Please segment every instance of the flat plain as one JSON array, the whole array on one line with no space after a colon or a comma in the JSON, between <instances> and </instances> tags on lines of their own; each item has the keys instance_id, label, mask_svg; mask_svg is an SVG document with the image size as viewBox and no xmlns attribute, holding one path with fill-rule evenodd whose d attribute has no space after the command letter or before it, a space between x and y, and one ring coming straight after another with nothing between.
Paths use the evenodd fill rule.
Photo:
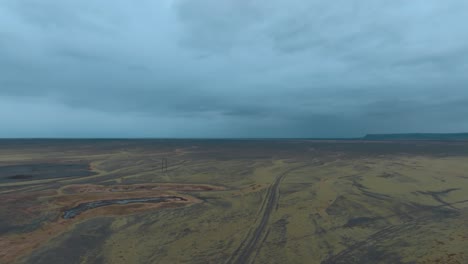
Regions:
<instances>
[{"instance_id":1,"label":"flat plain","mask_svg":"<svg viewBox=\"0 0 468 264\"><path fill-rule=\"evenodd\" d=\"M229 140L0 140L0 263L262 263L468 263L468 142L404 141Z\"/></svg>"}]
</instances>

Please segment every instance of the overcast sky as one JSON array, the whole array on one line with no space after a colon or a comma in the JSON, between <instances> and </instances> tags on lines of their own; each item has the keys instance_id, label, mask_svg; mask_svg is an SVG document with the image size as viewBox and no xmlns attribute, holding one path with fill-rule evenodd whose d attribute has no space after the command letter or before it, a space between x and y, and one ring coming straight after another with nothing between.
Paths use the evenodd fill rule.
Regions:
<instances>
[{"instance_id":1,"label":"overcast sky","mask_svg":"<svg viewBox=\"0 0 468 264\"><path fill-rule=\"evenodd\" d=\"M0 0L0 137L352 137L370 133L421 132L468 132L468 0L458 0L185 0Z\"/></svg>"}]
</instances>

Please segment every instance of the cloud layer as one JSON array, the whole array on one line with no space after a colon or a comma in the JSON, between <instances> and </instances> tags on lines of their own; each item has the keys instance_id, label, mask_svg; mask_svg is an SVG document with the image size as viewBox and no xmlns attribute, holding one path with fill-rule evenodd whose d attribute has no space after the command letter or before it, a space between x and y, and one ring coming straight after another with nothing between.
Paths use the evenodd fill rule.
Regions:
<instances>
[{"instance_id":1,"label":"cloud layer","mask_svg":"<svg viewBox=\"0 0 468 264\"><path fill-rule=\"evenodd\" d=\"M335 1L279 0L203 0L115 1L5 0L0 3L0 137L349 137L382 132L449 132L468 131L468 34L465 28L468 3L463 0L397 0Z\"/></svg>"}]
</instances>

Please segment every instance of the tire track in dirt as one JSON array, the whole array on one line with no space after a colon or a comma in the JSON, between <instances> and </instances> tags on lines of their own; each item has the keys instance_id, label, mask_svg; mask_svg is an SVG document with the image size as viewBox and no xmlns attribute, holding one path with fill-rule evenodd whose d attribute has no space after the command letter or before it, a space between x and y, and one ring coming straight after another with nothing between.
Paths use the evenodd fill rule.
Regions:
<instances>
[{"instance_id":1,"label":"tire track in dirt","mask_svg":"<svg viewBox=\"0 0 468 264\"><path fill-rule=\"evenodd\" d=\"M371 235L367 238L350 246L337 254L329 257L320 263L323 264L336 264L355 263L350 261L350 259L353 259L355 252L364 248L370 245L373 245L381 241L395 237L402 233L406 232L416 227L422 223L433 221L433 215L429 215L416 218L412 220L404 222L400 224L395 225L391 225L382 229ZM448 207L451 208L456 204L460 204L467 203L468 200L462 200L450 204L437 206L430 208L433 209Z\"/></svg>"},{"instance_id":2,"label":"tire track in dirt","mask_svg":"<svg viewBox=\"0 0 468 264\"><path fill-rule=\"evenodd\" d=\"M261 207L261 211L263 208L263 213L261 213L260 219L257 218L255 222L259 224L251 228L247 235L235 251L231 257L227 262L229 264L245 264L250 262L248 262L253 253L255 252L260 248L263 241L262 237L264 236L266 228L272 212L275 209L279 199L279 187L281 182L285 177L287 175L293 171L312 165L308 164L297 167L289 169L284 172L278 176L276 178L272 185L268 189L264 200Z\"/></svg>"}]
</instances>

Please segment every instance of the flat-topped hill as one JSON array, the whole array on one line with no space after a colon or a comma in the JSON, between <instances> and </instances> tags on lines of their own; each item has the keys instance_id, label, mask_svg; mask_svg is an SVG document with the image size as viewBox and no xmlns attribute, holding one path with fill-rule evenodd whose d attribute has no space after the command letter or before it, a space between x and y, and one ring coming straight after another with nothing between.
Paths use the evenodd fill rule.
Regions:
<instances>
[{"instance_id":1,"label":"flat-topped hill","mask_svg":"<svg viewBox=\"0 0 468 264\"><path fill-rule=\"evenodd\" d=\"M468 133L407 133L403 134L368 134L362 139L367 140L439 140L443 141L450 140L468 140Z\"/></svg>"}]
</instances>

